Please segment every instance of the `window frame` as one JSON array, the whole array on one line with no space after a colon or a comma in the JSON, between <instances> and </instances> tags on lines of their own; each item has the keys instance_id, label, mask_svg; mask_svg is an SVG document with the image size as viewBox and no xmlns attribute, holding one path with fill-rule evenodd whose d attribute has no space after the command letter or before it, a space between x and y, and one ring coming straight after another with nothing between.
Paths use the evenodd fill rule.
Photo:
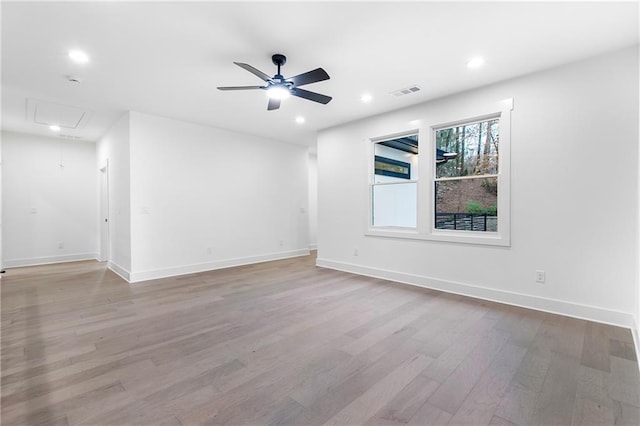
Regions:
<instances>
[{"instance_id":1,"label":"window frame","mask_svg":"<svg viewBox=\"0 0 640 426\"><path fill-rule=\"evenodd\" d=\"M417 186L417 228L373 227L373 184L375 143L410 134L415 134L416 130L406 131L393 135L368 139L370 151L367 160L369 164L368 193L368 205L366 210L369 217L364 235L379 237L400 238L494 246L511 246L510 229L511 216L510 201L511 113L513 109L513 99L509 98L501 101L447 113L421 120L418 132L418 140L422 143L418 155L419 178L416 182ZM435 164L436 134L438 130L458 125L486 120L493 118L500 118L500 145L497 180L498 184L498 232L435 229L435 195L436 169Z\"/></svg>"}]
</instances>

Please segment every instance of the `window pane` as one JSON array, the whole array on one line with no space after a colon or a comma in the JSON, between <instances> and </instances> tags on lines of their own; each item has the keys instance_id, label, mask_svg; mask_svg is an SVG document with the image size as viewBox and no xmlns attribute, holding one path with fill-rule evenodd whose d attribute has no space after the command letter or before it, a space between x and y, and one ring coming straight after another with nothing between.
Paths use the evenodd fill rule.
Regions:
<instances>
[{"instance_id":1,"label":"window pane","mask_svg":"<svg viewBox=\"0 0 640 426\"><path fill-rule=\"evenodd\" d=\"M418 135L411 135L390 140L374 143L374 183L393 182L401 182L408 179L413 180L418 180Z\"/></svg>"},{"instance_id":2,"label":"window pane","mask_svg":"<svg viewBox=\"0 0 640 426\"><path fill-rule=\"evenodd\" d=\"M374 170L376 175L390 176L405 179L411 179L411 164L406 162L400 161L385 157L375 156Z\"/></svg>"},{"instance_id":3,"label":"window pane","mask_svg":"<svg viewBox=\"0 0 640 426\"><path fill-rule=\"evenodd\" d=\"M436 178L460 176L498 174L499 118L481 122L442 129L436 131Z\"/></svg>"},{"instance_id":4,"label":"window pane","mask_svg":"<svg viewBox=\"0 0 640 426\"><path fill-rule=\"evenodd\" d=\"M406 227L415 228L417 225L417 184L413 182L395 184L377 185L373 186L373 226L398 227Z\"/></svg>"},{"instance_id":5,"label":"window pane","mask_svg":"<svg viewBox=\"0 0 640 426\"><path fill-rule=\"evenodd\" d=\"M435 209L435 229L451 229L473 231L482 231L497 232L497 177L490 178L483 178L440 181L435 182L435 192L436 196Z\"/></svg>"},{"instance_id":6,"label":"window pane","mask_svg":"<svg viewBox=\"0 0 640 426\"><path fill-rule=\"evenodd\" d=\"M417 185L414 181L418 180L418 134L394 138L374 143L372 191L372 226L377 227L394 227L417 228Z\"/></svg>"}]
</instances>

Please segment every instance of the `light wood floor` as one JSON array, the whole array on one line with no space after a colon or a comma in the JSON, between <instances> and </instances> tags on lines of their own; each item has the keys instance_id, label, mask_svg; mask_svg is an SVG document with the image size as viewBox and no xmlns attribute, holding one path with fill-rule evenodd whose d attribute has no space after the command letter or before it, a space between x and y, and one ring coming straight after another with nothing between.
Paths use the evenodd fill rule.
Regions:
<instances>
[{"instance_id":1,"label":"light wood floor","mask_svg":"<svg viewBox=\"0 0 640 426\"><path fill-rule=\"evenodd\" d=\"M128 285L98 262L83 262L8 270L1 281L2 311L1 321L2 425L97 425L286 424L295 425L419 425L442 424L505 425L640 424L640 382L631 334L625 329L477 300L314 267L314 256L300 258Z\"/></svg>"}]
</instances>

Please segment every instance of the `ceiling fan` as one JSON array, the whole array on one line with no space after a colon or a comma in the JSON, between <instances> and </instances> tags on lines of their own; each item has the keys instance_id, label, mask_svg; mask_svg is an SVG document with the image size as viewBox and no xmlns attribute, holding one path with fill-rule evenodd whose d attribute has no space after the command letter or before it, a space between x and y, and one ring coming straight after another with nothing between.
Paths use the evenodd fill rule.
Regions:
<instances>
[{"instance_id":1,"label":"ceiling fan","mask_svg":"<svg viewBox=\"0 0 640 426\"><path fill-rule=\"evenodd\" d=\"M330 78L324 69L320 68L288 78L284 78L281 74L280 68L286 63L286 57L281 54L275 54L271 57L273 62L277 67L277 74L271 77L250 65L244 63L234 62L235 64L248 71L265 81L267 85L261 86L240 86L218 87L219 90L247 90L262 89L267 91L269 98L267 110L274 110L279 108L281 100L286 98L292 95L319 103L326 104L332 100L332 97L318 93L309 91L299 88L301 86L329 79Z\"/></svg>"}]
</instances>

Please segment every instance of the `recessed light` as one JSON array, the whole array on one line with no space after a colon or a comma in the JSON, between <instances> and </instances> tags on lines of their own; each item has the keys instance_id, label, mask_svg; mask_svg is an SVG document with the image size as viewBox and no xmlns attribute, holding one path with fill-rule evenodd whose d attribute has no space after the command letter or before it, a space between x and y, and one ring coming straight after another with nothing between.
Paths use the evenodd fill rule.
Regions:
<instances>
[{"instance_id":1,"label":"recessed light","mask_svg":"<svg viewBox=\"0 0 640 426\"><path fill-rule=\"evenodd\" d=\"M373 98L371 94L366 93L361 96L361 101L365 103L371 102Z\"/></svg>"},{"instance_id":2,"label":"recessed light","mask_svg":"<svg viewBox=\"0 0 640 426\"><path fill-rule=\"evenodd\" d=\"M69 58L75 62L81 64L88 63L89 59L88 55L84 52L79 50L70 50L68 54Z\"/></svg>"},{"instance_id":3,"label":"recessed light","mask_svg":"<svg viewBox=\"0 0 640 426\"><path fill-rule=\"evenodd\" d=\"M481 67L484 63L484 59L481 57L474 57L467 61L467 67L471 69L473 69Z\"/></svg>"},{"instance_id":4,"label":"recessed light","mask_svg":"<svg viewBox=\"0 0 640 426\"><path fill-rule=\"evenodd\" d=\"M301 124L303 124L305 122L305 118L301 116L297 116L295 119L296 123Z\"/></svg>"},{"instance_id":5,"label":"recessed light","mask_svg":"<svg viewBox=\"0 0 640 426\"><path fill-rule=\"evenodd\" d=\"M50 125L49 127L51 131L58 132L61 130L61 127L57 125Z\"/></svg>"}]
</instances>

